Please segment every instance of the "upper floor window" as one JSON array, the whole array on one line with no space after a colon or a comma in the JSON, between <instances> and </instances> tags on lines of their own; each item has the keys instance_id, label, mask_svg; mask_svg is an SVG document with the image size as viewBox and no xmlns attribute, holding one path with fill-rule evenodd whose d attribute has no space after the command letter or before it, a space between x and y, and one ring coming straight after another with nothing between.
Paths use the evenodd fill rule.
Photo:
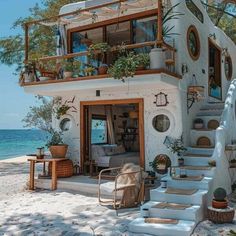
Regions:
<instances>
[{"instance_id":1,"label":"upper floor window","mask_svg":"<svg viewBox=\"0 0 236 236\"><path fill-rule=\"evenodd\" d=\"M200 22L204 23L204 18L203 14L200 10L194 3L192 0L186 0L186 4L188 9L195 15Z\"/></svg>"},{"instance_id":2,"label":"upper floor window","mask_svg":"<svg viewBox=\"0 0 236 236\"><path fill-rule=\"evenodd\" d=\"M188 51L190 55L193 60L197 60L199 58L200 54L200 40L197 29L196 28L194 25L191 25L188 30L187 35L187 45Z\"/></svg>"}]
</instances>

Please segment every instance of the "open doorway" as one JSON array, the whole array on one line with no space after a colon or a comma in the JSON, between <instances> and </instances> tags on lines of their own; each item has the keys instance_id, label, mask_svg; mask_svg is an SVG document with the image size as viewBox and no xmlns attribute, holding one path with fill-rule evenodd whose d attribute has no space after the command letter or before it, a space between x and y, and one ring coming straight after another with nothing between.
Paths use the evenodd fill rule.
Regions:
<instances>
[{"instance_id":1,"label":"open doorway","mask_svg":"<svg viewBox=\"0 0 236 236\"><path fill-rule=\"evenodd\" d=\"M217 99L220 100L222 99L222 91L221 72L221 48L214 43L210 38L209 41L209 66L208 85L209 83L208 90L208 94L209 96Z\"/></svg>"},{"instance_id":2,"label":"open doorway","mask_svg":"<svg viewBox=\"0 0 236 236\"><path fill-rule=\"evenodd\" d=\"M82 170L86 161L95 161L98 167L103 168L119 167L126 163L133 163L144 167L144 142L143 99L128 99L124 100L96 101L85 102L81 102L81 164Z\"/></svg>"}]
</instances>

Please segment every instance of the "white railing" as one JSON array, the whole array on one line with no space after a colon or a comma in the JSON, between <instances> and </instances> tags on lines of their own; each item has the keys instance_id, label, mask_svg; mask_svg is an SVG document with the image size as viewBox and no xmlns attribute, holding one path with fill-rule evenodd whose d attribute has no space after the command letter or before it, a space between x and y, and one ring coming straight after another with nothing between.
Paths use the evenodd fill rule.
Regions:
<instances>
[{"instance_id":1,"label":"white railing","mask_svg":"<svg viewBox=\"0 0 236 236\"><path fill-rule=\"evenodd\" d=\"M221 118L220 125L216 132L215 148L213 153L213 157L216 161L216 169L214 181L214 189L218 187L222 187L222 188L226 189L227 193L231 193L231 180L229 170L229 162L226 156L225 149L226 145L234 143L234 141L236 138L236 78L231 83L225 100L225 104L223 112Z\"/></svg>"}]
</instances>

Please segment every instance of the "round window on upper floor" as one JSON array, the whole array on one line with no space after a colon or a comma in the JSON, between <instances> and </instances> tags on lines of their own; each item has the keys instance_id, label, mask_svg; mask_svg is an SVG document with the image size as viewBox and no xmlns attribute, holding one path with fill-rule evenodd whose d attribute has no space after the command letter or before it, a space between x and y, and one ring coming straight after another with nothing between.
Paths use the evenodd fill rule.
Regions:
<instances>
[{"instance_id":1,"label":"round window on upper floor","mask_svg":"<svg viewBox=\"0 0 236 236\"><path fill-rule=\"evenodd\" d=\"M163 114L162 114L155 116L153 119L152 124L153 122L153 127L159 132L166 132L170 127L170 121L169 117Z\"/></svg>"},{"instance_id":2,"label":"round window on upper floor","mask_svg":"<svg viewBox=\"0 0 236 236\"><path fill-rule=\"evenodd\" d=\"M232 75L233 69L232 60L230 56L229 55L225 57L225 60L224 67L226 79L229 81L232 79Z\"/></svg>"},{"instance_id":3,"label":"round window on upper floor","mask_svg":"<svg viewBox=\"0 0 236 236\"><path fill-rule=\"evenodd\" d=\"M190 55L193 60L198 60L198 59L200 55L200 40L198 32L195 26L193 25L191 25L188 30L187 33L187 45L188 51Z\"/></svg>"}]
</instances>

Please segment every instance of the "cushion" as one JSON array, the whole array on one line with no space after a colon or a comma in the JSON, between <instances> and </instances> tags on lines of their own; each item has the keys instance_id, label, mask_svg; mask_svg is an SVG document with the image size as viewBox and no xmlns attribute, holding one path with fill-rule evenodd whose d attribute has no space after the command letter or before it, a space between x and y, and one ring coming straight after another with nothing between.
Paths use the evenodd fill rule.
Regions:
<instances>
[{"instance_id":1,"label":"cushion","mask_svg":"<svg viewBox=\"0 0 236 236\"><path fill-rule=\"evenodd\" d=\"M125 153L126 151L123 145L120 145L116 147L113 147L111 152L107 152L106 155L111 156Z\"/></svg>"}]
</instances>

